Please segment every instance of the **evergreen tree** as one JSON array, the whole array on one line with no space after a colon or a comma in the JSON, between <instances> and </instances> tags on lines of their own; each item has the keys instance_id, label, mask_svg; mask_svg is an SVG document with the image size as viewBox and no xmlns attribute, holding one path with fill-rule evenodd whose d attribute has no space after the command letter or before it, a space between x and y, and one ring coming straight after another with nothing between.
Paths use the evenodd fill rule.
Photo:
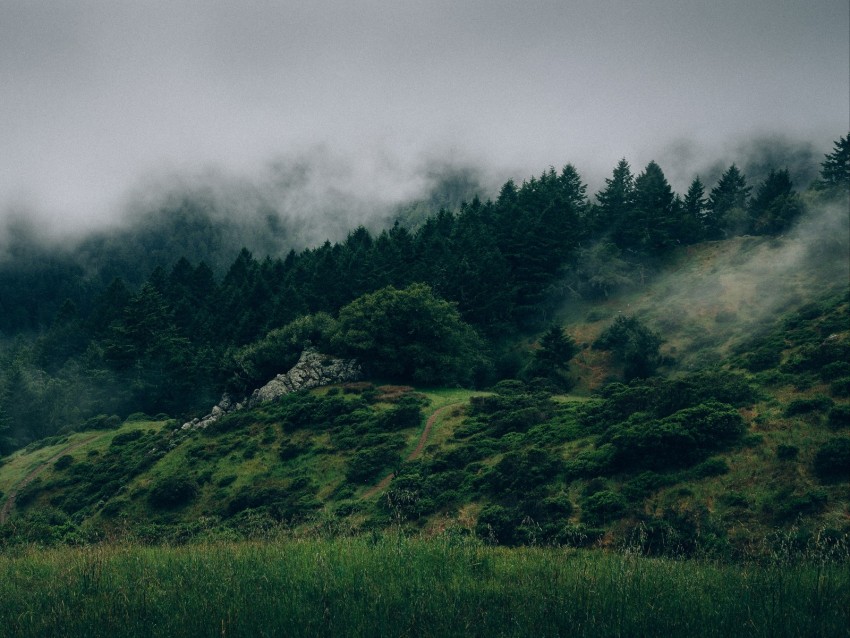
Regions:
<instances>
[{"instance_id":1,"label":"evergreen tree","mask_svg":"<svg viewBox=\"0 0 850 638\"><path fill-rule=\"evenodd\" d=\"M837 189L850 190L850 133L834 142L833 152L825 155L825 159L822 163L820 172L821 180L818 186L822 189Z\"/></svg>"},{"instance_id":2,"label":"evergreen tree","mask_svg":"<svg viewBox=\"0 0 850 638\"><path fill-rule=\"evenodd\" d=\"M663 252L677 243L678 229L680 222L680 210L675 204L675 197L659 165L652 160L635 180L632 210L625 217L626 222L619 231L620 247L631 248L652 254Z\"/></svg>"},{"instance_id":3,"label":"evergreen tree","mask_svg":"<svg viewBox=\"0 0 850 638\"><path fill-rule=\"evenodd\" d=\"M705 188L698 175L690 185L682 204L685 229L683 233L683 243L698 243L707 235L706 220L708 212L708 201L705 196Z\"/></svg>"},{"instance_id":4,"label":"evergreen tree","mask_svg":"<svg viewBox=\"0 0 850 638\"><path fill-rule=\"evenodd\" d=\"M750 232L757 234L776 234L787 230L793 222L802 212L802 205L799 198L794 191L788 171L784 169L779 171L771 170L768 176L759 186L755 195L749 204Z\"/></svg>"},{"instance_id":5,"label":"evergreen tree","mask_svg":"<svg viewBox=\"0 0 850 638\"><path fill-rule=\"evenodd\" d=\"M561 326L552 325L542 337L539 342L539 348L534 353L533 360L528 373L529 377L542 377L548 379L561 389L568 389L572 386L572 382L567 375L569 368L569 362L578 351L578 347L570 336L566 334Z\"/></svg>"},{"instance_id":6,"label":"evergreen tree","mask_svg":"<svg viewBox=\"0 0 850 638\"><path fill-rule=\"evenodd\" d=\"M605 180L606 184L605 188L596 195L598 205L595 210L595 218L592 224L592 231L597 234L610 234L616 241L622 231L629 232L623 227L631 213L634 205L634 178L628 163L623 157L613 170L612 177Z\"/></svg>"},{"instance_id":7,"label":"evergreen tree","mask_svg":"<svg viewBox=\"0 0 850 638\"><path fill-rule=\"evenodd\" d=\"M706 217L706 227L708 239L719 239L725 236L739 234L745 230L747 225L746 207L751 188L747 185L746 178L733 163L722 175L718 183L711 191L709 198L709 213Z\"/></svg>"}]
</instances>

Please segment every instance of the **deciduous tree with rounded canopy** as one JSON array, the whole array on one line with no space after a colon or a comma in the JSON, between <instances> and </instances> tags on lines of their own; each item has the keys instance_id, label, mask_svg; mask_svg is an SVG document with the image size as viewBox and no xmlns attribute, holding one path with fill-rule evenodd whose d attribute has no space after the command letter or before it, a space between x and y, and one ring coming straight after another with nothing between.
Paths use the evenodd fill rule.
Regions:
<instances>
[{"instance_id":1,"label":"deciduous tree with rounded canopy","mask_svg":"<svg viewBox=\"0 0 850 638\"><path fill-rule=\"evenodd\" d=\"M396 380L427 384L453 384L470 385L487 373L489 363L484 353L484 344L476 332L462 321L454 305L436 296L428 285L417 283L401 290L390 286L360 297L340 310L337 329L333 341L335 348L347 355L356 357L370 373Z\"/></svg>"}]
</instances>

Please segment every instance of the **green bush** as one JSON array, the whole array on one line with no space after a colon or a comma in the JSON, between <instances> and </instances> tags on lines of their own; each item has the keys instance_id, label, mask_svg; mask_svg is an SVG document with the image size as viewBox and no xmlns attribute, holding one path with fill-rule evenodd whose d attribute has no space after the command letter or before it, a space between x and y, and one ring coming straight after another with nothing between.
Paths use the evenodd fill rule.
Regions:
<instances>
[{"instance_id":1,"label":"green bush","mask_svg":"<svg viewBox=\"0 0 850 638\"><path fill-rule=\"evenodd\" d=\"M823 381L831 381L843 377L850 377L850 362L846 361L836 361L823 366L820 370L820 376Z\"/></svg>"},{"instance_id":2,"label":"green bush","mask_svg":"<svg viewBox=\"0 0 850 638\"><path fill-rule=\"evenodd\" d=\"M646 414L637 413L624 423L610 429L602 441L610 441L615 450L614 463L625 468L638 467L655 470L690 466L714 451L724 449L740 439L746 428L741 416L731 405L710 401L691 408L684 409L660 420L648 418Z\"/></svg>"},{"instance_id":3,"label":"green bush","mask_svg":"<svg viewBox=\"0 0 850 638\"><path fill-rule=\"evenodd\" d=\"M162 477L155 482L150 490L148 498L151 505L157 508L165 509L178 507L187 504L197 496L198 490L198 484L191 476L178 474Z\"/></svg>"},{"instance_id":4,"label":"green bush","mask_svg":"<svg viewBox=\"0 0 850 638\"><path fill-rule=\"evenodd\" d=\"M590 525L606 525L609 523L622 518L626 511L627 503L622 494L608 490L602 490L587 497L581 502L582 516L582 521Z\"/></svg>"},{"instance_id":5,"label":"green bush","mask_svg":"<svg viewBox=\"0 0 850 638\"><path fill-rule=\"evenodd\" d=\"M117 429L121 424L121 419L116 415L112 415L110 416L102 414L88 419L84 425L84 429L94 429L98 430Z\"/></svg>"},{"instance_id":6,"label":"green bush","mask_svg":"<svg viewBox=\"0 0 850 638\"><path fill-rule=\"evenodd\" d=\"M834 429L838 429L850 426L850 405L846 404L839 404L832 407L828 414L827 421L830 427Z\"/></svg>"},{"instance_id":7,"label":"green bush","mask_svg":"<svg viewBox=\"0 0 850 638\"><path fill-rule=\"evenodd\" d=\"M144 431L140 429L133 430L114 436L110 444L111 447L117 447L122 446L130 442L137 440L143 436Z\"/></svg>"},{"instance_id":8,"label":"green bush","mask_svg":"<svg viewBox=\"0 0 850 638\"><path fill-rule=\"evenodd\" d=\"M779 444L776 451L776 455L779 460L787 461L796 459L799 453L799 449L797 446L784 444Z\"/></svg>"},{"instance_id":9,"label":"green bush","mask_svg":"<svg viewBox=\"0 0 850 638\"><path fill-rule=\"evenodd\" d=\"M762 347L744 356L744 367L752 372L759 372L777 367L781 360L782 348Z\"/></svg>"},{"instance_id":10,"label":"green bush","mask_svg":"<svg viewBox=\"0 0 850 638\"><path fill-rule=\"evenodd\" d=\"M661 339L659 335L648 328L634 316L618 316L611 325L604 330L593 344L593 348L613 351L618 360L624 365L624 378L628 380L652 376L661 361L659 350L661 343Z\"/></svg>"},{"instance_id":11,"label":"green bush","mask_svg":"<svg viewBox=\"0 0 850 638\"><path fill-rule=\"evenodd\" d=\"M821 446L815 456L813 463L813 471L823 482L836 482L850 480L850 437L832 438Z\"/></svg>"},{"instance_id":12,"label":"green bush","mask_svg":"<svg viewBox=\"0 0 850 638\"><path fill-rule=\"evenodd\" d=\"M64 470L70 466L74 462L74 458L71 456L66 454L61 456L57 459L53 465L54 469L58 471Z\"/></svg>"},{"instance_id":13,"label":"green bush","mask_svg":"<svg viewBox=\"0 0 850 638\"><path fill-rule=\"evenodd\" d=\"M835 397L850 397L850 376L846 376L835 380L830 385L830 394Z\"/></svg>"},{"instance_id":14,"label":"green bush","mask_svg":"<svg viewBox=\"0 0 850 638\"><path fill-rule=\"evenodd\" d=\"M351 459L346 470L346 479L354 483L363 484L378 478L382 473L387 472L400 462L401 458L398 452L398 445L384 444L378 446L360 450Z\"/></svg>"},{"instance_id":15,"label":"green bush","mask_svg":"<svg viewBox=\"0 0 850 638\"><path fill-rule=\"evenodd\" d=\"M785 416L792 416L811 413L816 411L821 412L825 411L831 408L834 403L832 399L822 395L818 395L814 397L797 399L791 401L784 411Z\"/></svg>"},{"instance_id":16,"label":"green bush","mask_svg":"<svg viewBox=\"0 0 850 638\"><path fill-rule=\"evenodd\" d=\"M706 460L700 463L691 469L688 474L695 479L708 478L723 475L729 472L729 467L727 463L724 459L715 457Z\"/></svg>"}]
</instances>

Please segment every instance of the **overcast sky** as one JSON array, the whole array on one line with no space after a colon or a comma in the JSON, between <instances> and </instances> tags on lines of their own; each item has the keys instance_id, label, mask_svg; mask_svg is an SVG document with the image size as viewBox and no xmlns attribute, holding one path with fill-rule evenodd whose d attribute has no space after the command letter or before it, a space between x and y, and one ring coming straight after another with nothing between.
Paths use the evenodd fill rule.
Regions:
<instances>
[{"instance_id":1,"label":"overcast sky","mask_svg":"<svg viewBox=\"0 0 850 638\"><path fill-rule=\"evenodd\" d=\"M850 126L850 11L847 0L336 0L222 1L0 0L0 212L22 211L56 225L77 226L115 214L130 191L141 189L149 178L214 169L238 176L260 173L273 161L321 148L348 182L339 188L387 189L391 197L404 195L405 184L427 158L477 163L520 177L571 162L592 182L608 173L623 155L639 170L649 159L669 157L669 147L721 153L749 135L779 133L810 141L825 152Z\"/></svg>"}]
</instances>

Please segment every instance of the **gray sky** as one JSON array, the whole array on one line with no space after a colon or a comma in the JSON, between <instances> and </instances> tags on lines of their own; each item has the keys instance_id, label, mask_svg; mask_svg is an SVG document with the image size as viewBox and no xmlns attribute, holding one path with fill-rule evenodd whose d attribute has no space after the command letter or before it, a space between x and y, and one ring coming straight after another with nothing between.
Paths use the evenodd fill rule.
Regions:
<instances>
[{"instance_id":1,"label":"gray sky","mask_svg":"<svg viewBox=\"0 0 850 638\"><path fill-rule=\"evenodd\" d=\"M0 215L21 211L62 229L104 220L124 206L126 198L173 174L188 175L211 169L239 176L259 175L278 159L320 154L336 190L392 199L415 191L417 171L435 157L490 166L498 176L524 176L572 161L593 186L624 155L636 170L655 157L669 173L682 168L664 165L664 157L722 156L747 136L778 132L812 142L825 151L850 127L850 14L847 0L527 0L332 0L238 1L0 0Z\"/></svg>"}]
</instances>

